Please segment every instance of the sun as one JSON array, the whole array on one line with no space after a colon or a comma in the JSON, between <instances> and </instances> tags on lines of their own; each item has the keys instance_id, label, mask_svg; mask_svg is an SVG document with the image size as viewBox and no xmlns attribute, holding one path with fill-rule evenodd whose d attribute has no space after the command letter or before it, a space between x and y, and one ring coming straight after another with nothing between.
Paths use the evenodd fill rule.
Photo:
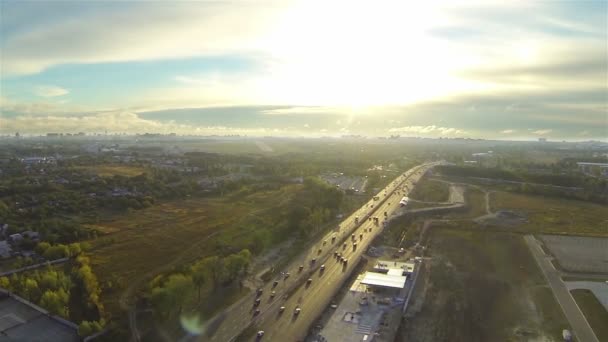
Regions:
<instances>
[{"instance_id":1,"label":"sun","mask_svg":"<svg viewBox=\"0 0 608 342\"><path fill-rule=\"evenodd\" d=\"M262 43L271 53L266 75L259 81L259 87L266 97L279 102L304 105L343 106L360 113L364 107L413 103L474 86L454 76L454 71L466 61L444 44L428 34L429 28L444 19L434 6L422 2L388 1L379 3L371 2L335 1L324 2L308 1L298 4L285 13L270 34L265 37Z\"/></svg>"}]
</instances>

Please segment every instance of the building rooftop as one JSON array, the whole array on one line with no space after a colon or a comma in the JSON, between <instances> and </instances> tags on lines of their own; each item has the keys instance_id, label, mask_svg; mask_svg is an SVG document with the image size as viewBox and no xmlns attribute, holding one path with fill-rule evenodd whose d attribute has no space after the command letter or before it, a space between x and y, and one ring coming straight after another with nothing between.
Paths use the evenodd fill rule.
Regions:
<instances>
[{"instance_id":1,"label":"building rooftop","mask_svg":"<svg viewBox=\"0 0 608 342\"><path fill-rule=\"evenodd\" d=\"M77 327L72 323L57 319L50 315L44 310L33 305L28 304L23 300L16 297L9 296L6 292L0 290L0 336L2 341L35 341L58 342L80 341L77 331Z\"/></svg>"},{"instance_id":2,"label":"building rooftop","mask_svg":"<svg viewBox=\"0 0 608 342\"><path fill-rule=\"evenodd\" d=\"M403 271L407 273L412 273L414 270L416 265L415 262L403 262L383 260L378 260L374 267L374 271L379 272L385 273L389 270L393 269L397 269Z\"/></svg>"},{"instance_id":3,"label":"building rooftop","mask_svg":"<svg viewBox=\"0 0 608 342\"><path fill-rule=\"evenodd\" d=\"M396 288L404 288L407 277L400 275L392 275L373 272L366 272L362 280L361 279L361 284L375 286L387 287Z\"/></svg>"}]
</instances>

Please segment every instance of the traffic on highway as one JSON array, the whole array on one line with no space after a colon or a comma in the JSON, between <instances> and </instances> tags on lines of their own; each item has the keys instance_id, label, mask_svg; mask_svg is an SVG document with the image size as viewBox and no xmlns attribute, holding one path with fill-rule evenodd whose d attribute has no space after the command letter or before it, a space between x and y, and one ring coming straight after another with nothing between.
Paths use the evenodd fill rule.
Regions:
<instances>
[{"instance_id":1,"label":"traffic on highway","mask_svg":"<svg viewBox=\"0 0 608 342\"><path fill-rule=\"evenodd\" d=\"M321 313L354 268L362 254L373 240L381 231L392 213L399 208L399 200L410 192L418 180L437 163L431 163L418 166L409 170L398 177L365 204L293 261L288 268L278 274L276 278L227 310L212 336L205 336L208 341L230 341L235 339L244 328L253 327L257 332L254 337L253 341L298 341L305 337L309 328Z\"/></svg>"}]
</instances>

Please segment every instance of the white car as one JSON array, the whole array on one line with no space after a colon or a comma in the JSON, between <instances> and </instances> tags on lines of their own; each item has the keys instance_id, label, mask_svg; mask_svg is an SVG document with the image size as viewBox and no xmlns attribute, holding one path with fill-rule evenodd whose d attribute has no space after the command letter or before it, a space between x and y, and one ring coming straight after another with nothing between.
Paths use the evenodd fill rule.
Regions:
<instances>
[{"instance_id":1,"label":"white car","mask_svg":"<svg viewBox=\"0 0 608 342\"><path fill-rule=\"evenodd\" d=\"M263 330L261 330L257 332L257 337L263 337L265 333Z\"/></svg>"}]
</instances>

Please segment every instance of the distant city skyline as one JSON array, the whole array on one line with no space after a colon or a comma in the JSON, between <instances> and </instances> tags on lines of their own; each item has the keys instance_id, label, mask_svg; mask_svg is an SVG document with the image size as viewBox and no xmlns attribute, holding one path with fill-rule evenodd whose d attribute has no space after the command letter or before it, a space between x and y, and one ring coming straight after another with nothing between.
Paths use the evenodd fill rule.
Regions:
<instances>
[{"instance_id":1,"label":"distant city skyline","mask_svg":"<svg viewBox=\"0 0 608 342\"><path fill-rule=\"evenodd\" d=\"M608 3L604 1L445 1L417 2L395 1L300 1L128 2L0 1L0 131L1 135L92 132L167 133L202 135L301 136L338 136L352 134L379 136L459 137L515 140L608 140Z\"/></svg>"}]
</instances>

